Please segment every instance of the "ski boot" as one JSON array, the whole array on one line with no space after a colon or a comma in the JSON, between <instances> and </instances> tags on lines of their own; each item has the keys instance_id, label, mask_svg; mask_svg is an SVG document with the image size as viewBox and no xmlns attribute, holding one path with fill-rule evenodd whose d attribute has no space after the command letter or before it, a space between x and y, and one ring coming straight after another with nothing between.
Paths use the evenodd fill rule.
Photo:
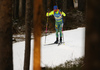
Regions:
<instances>
[{"instance_id":1,"label":"ski boot","mask_svg":"<svg viewBox=\"0 0 100 70\"><path fill-rule=\"evenodd\" d=\"M60 37L60 43L62 43L62 37Z\"/></svg>"},{"instance_id":2,"label":"ski boot","mask_svg":"<svg viewBox=\"0 0 100 70\"><path fill-rule=\"evenodd\" d=\"M55 42L53 43L57 44L58 42L58 37L57 37Z\"/></svg>"}]
</instances>

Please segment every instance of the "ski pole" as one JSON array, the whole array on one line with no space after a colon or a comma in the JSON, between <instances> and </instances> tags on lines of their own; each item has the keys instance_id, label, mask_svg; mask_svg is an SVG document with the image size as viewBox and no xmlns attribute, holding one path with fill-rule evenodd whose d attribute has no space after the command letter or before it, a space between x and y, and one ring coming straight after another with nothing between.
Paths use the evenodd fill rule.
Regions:
<instances>
[{"instance_id":1,"label":"ski pole","mask_svg":"<svg viewBox=\"0 0 100 70\"><path fill-rule=\"evenodd\" d=\"M48 21L48 15L47 17L47 21L46 26L45 37L45 44L46 42L47 31ZM49 9L48 8L48 10L49 10ZM49 16L49 13L48 14Z\"/></svg>"},{"instance_id":2,"label":"ski pole","mask_svg":"<svg viewBox=\"0 0 100 70\"><path fill-rule=\"evenodd\" d=\"M62 16L62 23L63 21L62 29L62 33L63 41L64 43L64 38L63 27L64 23L63 18Z\"/></svg>"},{"instance_id":3,"label":"ski pole","mask_svg":"<svg viewBox=\"0 0 100 70\"><path fill-rule=\"evenodd\" d=\"M63 27L62 28L63 40L63 41L65 45L64 38Z\"/></svg>"},{"instance_id":4,"label":"ski pole","mask_svg":"<svg viewBox=\"0 0 100 70\"><path fill-rule=\"evenodd\" d=\"M48 20L48 16L47 19L46 27L45 36L45 44L46 42L47 30Z\"/></svg>"}]
</instances>

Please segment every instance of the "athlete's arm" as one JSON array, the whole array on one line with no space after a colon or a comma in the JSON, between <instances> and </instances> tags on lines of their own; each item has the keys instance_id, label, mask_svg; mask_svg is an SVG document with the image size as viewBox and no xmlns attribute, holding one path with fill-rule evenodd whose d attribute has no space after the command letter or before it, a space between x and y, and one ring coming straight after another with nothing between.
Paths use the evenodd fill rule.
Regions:
<instances>
[{"instance_id":1,"label":"athlete's arm","mask_svg":"<svg viewBox=\"0 0 100 70\"><path fill-rule=\"evenodd\" d=\"M66 16L66 15L62 10L61 14L64 16Z\"/></svg>"},{"instance_id":2,"label":"athlete's arm","mask_svg":"<svg viewBox=\"0 0 100 70\"><path fill-rule=\"evenodd\" d=\"M49 16L54 15L54 11L50 11L52 12L48 12L47 11L46 16Z\"/></svg>"}]
</instances>

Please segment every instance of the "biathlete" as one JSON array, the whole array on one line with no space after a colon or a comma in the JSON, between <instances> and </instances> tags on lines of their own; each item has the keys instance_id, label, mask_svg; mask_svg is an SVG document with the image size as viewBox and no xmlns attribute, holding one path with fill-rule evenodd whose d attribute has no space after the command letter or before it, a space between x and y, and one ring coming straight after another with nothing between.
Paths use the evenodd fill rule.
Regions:
<instances>
[{"instance_id":1,"label":"biathlete","mask_svg":"<svg viewBox=\"0 0 100 70\"><path fill-rule=\"evenodd\" d=\"M60 11L56 5L53 7L54 10L50 12L48 12L47 11L46 16L52 16L53 15L55 19L55 23L56 35L56 40L57 41L53 42L57 44L58 42L58 32L60 32L60 43L62 43L62 30L64 22L63 21L63 17L61 16L66 16L66 14L62 11Z\"/></svg>"}]
</instances>

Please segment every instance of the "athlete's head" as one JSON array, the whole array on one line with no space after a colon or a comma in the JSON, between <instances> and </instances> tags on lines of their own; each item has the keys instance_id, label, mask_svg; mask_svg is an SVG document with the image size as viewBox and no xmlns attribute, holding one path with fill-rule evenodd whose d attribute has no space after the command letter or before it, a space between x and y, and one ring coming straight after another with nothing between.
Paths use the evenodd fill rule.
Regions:
<instances>
[{"instance_id":1,"label":"athlete's head","mask_svg":"<svg viewBox=\"0 0 100 70\"><path fill-rule=\"evenodd\" d=\"M53 7L54 11L57 11L58 7L56 5Z\"/></svg>"}]
</instances>

